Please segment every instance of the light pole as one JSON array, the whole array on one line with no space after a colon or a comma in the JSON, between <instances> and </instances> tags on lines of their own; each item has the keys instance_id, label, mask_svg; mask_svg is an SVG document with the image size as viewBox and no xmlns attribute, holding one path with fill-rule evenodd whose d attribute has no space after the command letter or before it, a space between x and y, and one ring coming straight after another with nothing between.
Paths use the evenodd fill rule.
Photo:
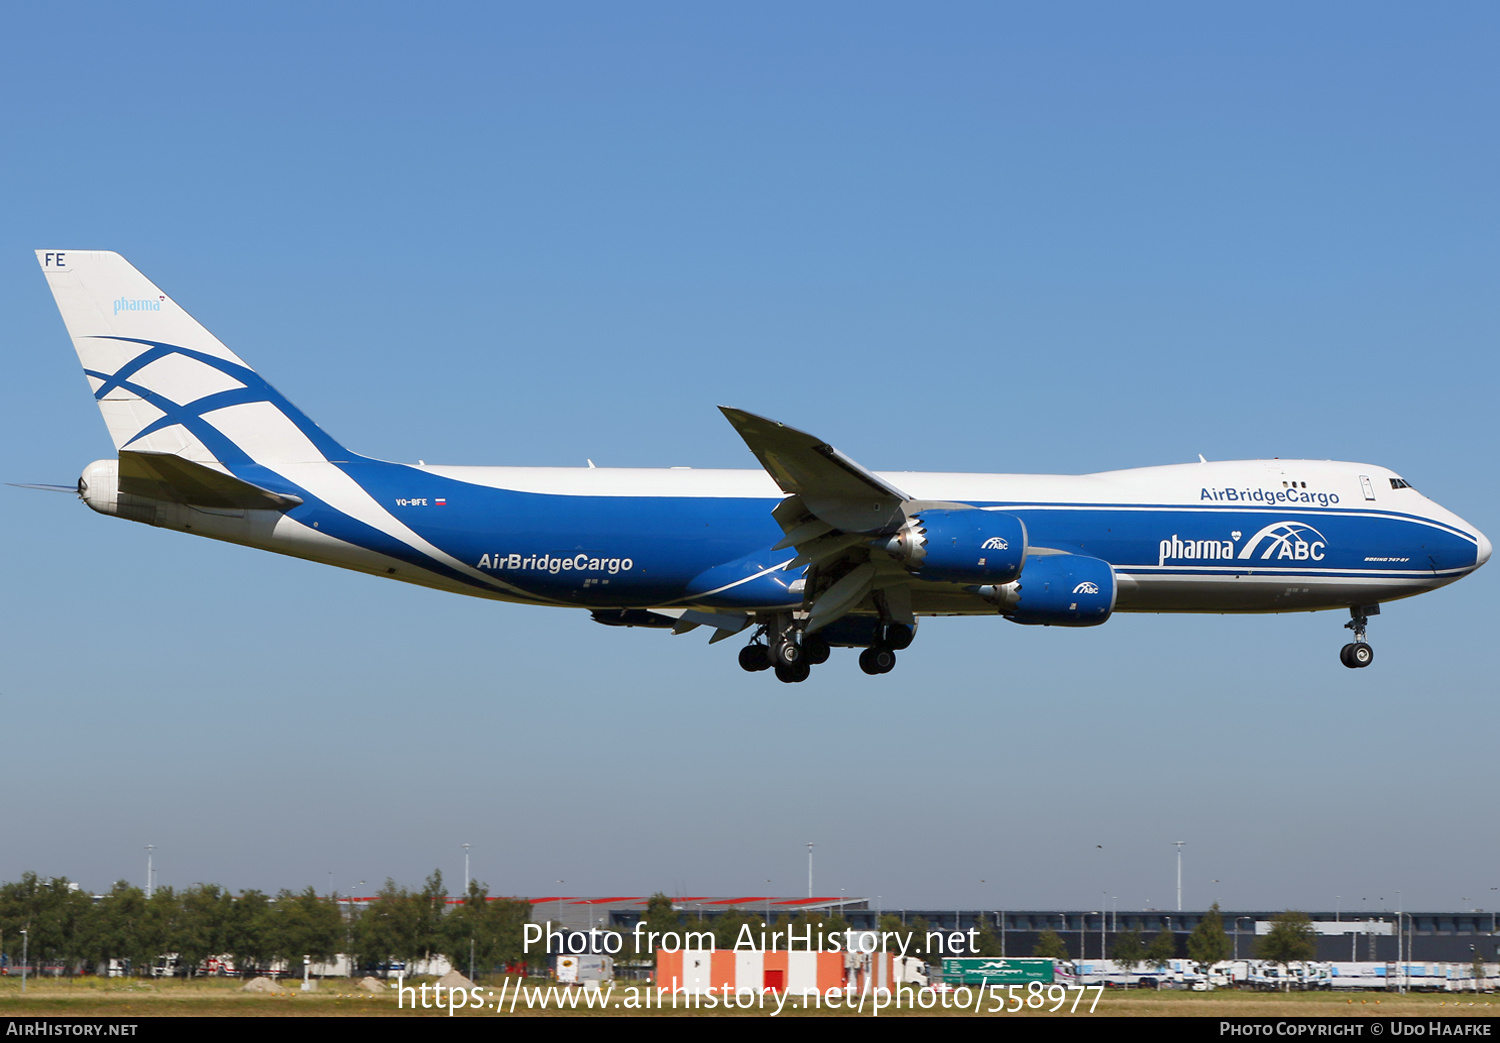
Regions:
<instances>
[{"instance_id":1,"label":"light pole","mask_svg":"<svg viewBox=\"0 0 1500 1043\"><path fill-rule=\"evenodd\" d=\"M345 924L346 930L346 950L349 955L348 959L351 977L354 973L357 959L357 955L354 951L352 935L356 907L352 899L356 896L361 896L364 889L365 881L360 880L355 890L355 894L347 903L347 916Z\"/></svg>"},{"instance_id":2,"label":"light pole","mask_svg":"<svg viewBox=\"0 0 1500 1043\"><path fill-rule=\"evenodd\" d=\"M1177 849L1177 900L1176 911L1182 912L1182 848L1186 842L1180 841L1174 842Z\"/></svg>"},{"instance_id":3,"label":"light pole","mask_svg":"<svg viewBox=\"0 0 1500 1043\"><path fill-rule=\"evenodd\" d=\"M1406 939L1403 927L1403 911L1402 892L1397 889L1397 908L1395 912L1397 932L1397 960L1400 970L1400 984L1397 991L1403 994L1406 992L1407 974L1406 960L1411 956L1404 948Z\"/></svg>"},{"instance_id":4,"label":"light pole","mask_svg":"<svg viewBox=\"0 0 1500 1043\"><path fill-rule=\"evenodd\" d=\"M461 845L465 853L465 866L464 877L465 881L464 892L466 896L469 890L470 878L469 853L471 844L465 843Z\"/></svg>"},{"instance_id":5,"label":"light pole","mask_svg":"<svg viewBox=\"0 0 1500 1043\"><path fill-rule=\"evenodd\" d=\"M152 884L153 870L152 854L154 850L154 845L149 844L144 847L148 852L148 871L146 881L146 899L152 898L153 888Z\"/></svg>"},{"instance_id":6,"label":"light pole","mask_svg":"<svg viewBox=\"0 0 1500 1043\"><path fill-rule=\"evenodd\" d=\"M21 986L22 993L26 992L27 982L28 958L29 932L27 929L22 929L23 941L22 981Z\"/></svg>"},{"instance_id":7,"label":"light pole","mask_svg":"<svg viewBox=\"0 0 1500 1043\"><path fill-rule=\"evenodd\" d=\"M1240 932L1240 921L1246 919L1252 919L1252 923L1254 918L1239 916L1235 918L1235 931L1234 954L1236 961L1239 955L1238 952Z\"/></svg>"},{"instance_id":8,"label":"light pole","mask_svg":"<svg viewBox=\"0 0 1500 1043\"><path fill-rule=\"evenodd\" d=\"M806 845L808 852L808 893L807 895L809 899L813 897L813 851L815 844L809 841Z\"/></svg>"}]
</instances>

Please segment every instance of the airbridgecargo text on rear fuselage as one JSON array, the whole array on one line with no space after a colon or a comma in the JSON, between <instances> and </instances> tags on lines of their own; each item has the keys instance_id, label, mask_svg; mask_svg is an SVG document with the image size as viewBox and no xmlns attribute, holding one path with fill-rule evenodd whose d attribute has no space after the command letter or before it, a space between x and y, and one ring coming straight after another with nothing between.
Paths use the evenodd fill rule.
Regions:
<instances>
[{"instance_id":1,"label":"airbridgecargo text on rear fuselage","mask_svg":"<svg viewBox=\"0 0 1500 1043\"><path fill-rule=\"evenodd\" d=\"M567 571L602 573L612 575L630 571L634 564L632 558L601 558L582 553L567 557L554 556L548 553L525 555L518 553L497 553L483 554L475 567L481 569L495 571L539 571L554 574Z\"/></svg>"}]
</instances>

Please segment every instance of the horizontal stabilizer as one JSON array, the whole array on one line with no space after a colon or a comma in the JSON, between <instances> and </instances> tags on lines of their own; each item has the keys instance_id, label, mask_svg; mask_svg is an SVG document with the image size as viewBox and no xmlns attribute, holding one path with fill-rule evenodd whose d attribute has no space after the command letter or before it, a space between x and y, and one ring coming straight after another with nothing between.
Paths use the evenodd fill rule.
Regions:
<instances>
[{"instance_id":1,"label":"horizontal stabilizer","mask_svg":"<svg viewBox=\"0 0 1500 1043\"><path fill-rule=\"evenodd\" d=\"M298 496L276 493L209 467L171 454L120 451L119 456L119 490L135 496L202 507L228 509L289 510L304 502Z\"/></svg>"}]
</instances>

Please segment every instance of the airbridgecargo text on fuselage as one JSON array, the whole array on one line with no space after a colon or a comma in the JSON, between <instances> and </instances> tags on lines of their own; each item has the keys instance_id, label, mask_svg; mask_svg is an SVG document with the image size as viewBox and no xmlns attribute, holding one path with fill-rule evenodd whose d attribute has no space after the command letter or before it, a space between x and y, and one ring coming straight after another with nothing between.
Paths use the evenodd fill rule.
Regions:
<instances>
[{"instance_id":1,"label":"airbridgecargo text on fuselage","mask_svg":"<svg viewBox=\"0 0 1500 1043\"><path fill-rule=\"evenodd\" d=\"M1328 506L1336 505L1341 501L1337 493L1292 489L1269 489L1201 488L1200 501L1239 503L1261 503L1272 505L1295 503Z\"/></svg>"},{"instance_id":2,"label":"airbridgecargo text on fuselage","mask_svg":"<svg viewBox=\"0 0 1500 1043\"><path fill-rule=\"evenodd\" d=\"M554 556L549 553L525 555L517 553L482 554L476 566L480 569L495 571L539 571L554 574L567 571L602 573L612 575L630 571L634 564L632 558L602 558L583 553L565 557Z\"/></svg>"}]
</instances>

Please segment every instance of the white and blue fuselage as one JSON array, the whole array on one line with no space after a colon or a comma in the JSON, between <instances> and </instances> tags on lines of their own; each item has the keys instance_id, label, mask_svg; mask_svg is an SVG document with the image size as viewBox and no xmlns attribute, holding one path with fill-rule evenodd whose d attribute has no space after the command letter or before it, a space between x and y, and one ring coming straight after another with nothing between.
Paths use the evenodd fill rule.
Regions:
<instances>
[{"instance_id":1,"label":"white and blue fuselage","mask_svg":"<svg viewBox=\"0 0 1500 1043\"><path fill-rule=\"evenodd\" d=\"M247 462L231 472L252 483L305 498L300 507L222 526L200 516L196 532L460 592L508 600L591 608L795 609L803 600L793 589L807 567L784 571L796 550L770 550L784 536L770 512L785 496L765 472L742 470L416 466L359 459L326 464L437 553L360 520L311 493L320 483L305 466L293 470L307 485ZM1394 600L1447 585L1486 561L1490 543L1475 527L1423 496L1388 469L1356 463L1279 460L1168 465L1077 476L938 473L881 473L920 499L959 502L1021 518L1033 545L1091 555L1107 561L1121 580L1115 611L1266 612L1329 609ZM955 583L919 583L913 593L919 614L995 613L995 608ZM330 562L330 538L343 546Z\"/></svg>"},{"instance_id":2,"label":"white and blue fuselage","mask_svg":"<svg viewBox=\"0 0 1500 1043\"><path fill-rule=\"evenodd\" d=\"M336 442L118 255L103 251L37 251L119 454L85 471L79 494L100 512L478 597L592 610L601 622L669 626L711 625L721 637L754 626L783 680L799 680L798 646L834 643L900 649L921 615L1000 614L1019 622L1093 626L1115 612L1272 612L1348 608L1359 622L1379 604L1448 585L1484 564L1492 549L1484 535L1383 467L1327 461L1200 462L1076 476L870 472L804 432L737 410L724 410L761 463L761 470L542 468L406 465L360 457ZM759 652L741 663L762 668Z\"/></svg>"}]
</instances>

